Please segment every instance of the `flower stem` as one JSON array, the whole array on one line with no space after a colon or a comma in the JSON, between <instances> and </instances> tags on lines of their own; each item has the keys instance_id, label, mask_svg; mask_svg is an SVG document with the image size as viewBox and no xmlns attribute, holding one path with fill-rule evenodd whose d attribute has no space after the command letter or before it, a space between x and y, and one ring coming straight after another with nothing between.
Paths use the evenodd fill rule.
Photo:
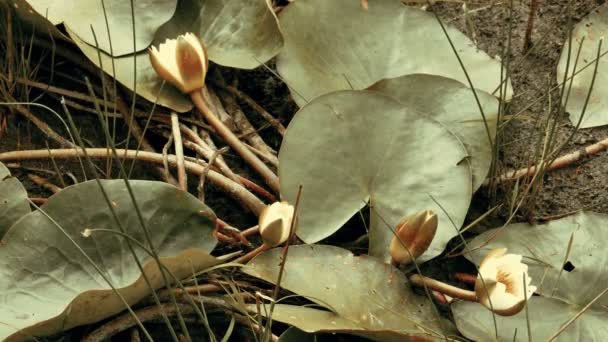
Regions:
<instances>
[{"instance_id":1,"label":"flower stem","mask_svg":"<svg viewBox=\"0 0 608 342\"><path fill-rule=\"evenodd\" d=\"M477 302L477 298L475 292L459 288L428 277L422 276L417 274L413 274L409 279L412 284L421 287L425 286L431 289L455 298L470 301Z\"/></svg>"},{"instance_id":2,"label":"flower stem","mask_svg":"<svg viewBox=\"0 0 608 342\"><path fill-rule=\"evenodd\" d=\"M213 114L211 110L205 101L199 88L199 90L190 93L191 98L196 107L197 107L207 122L215 129L216 133L224 139L228 145L243 157L248 164L261 175L265 182L277 193L279 193L279 182L278 178L267 165L262 162L253 152L247 148L229 128L225 126L219 118Z\"/></svg>"},{"instance_id":3,"label":"flower stem","mask_svg":"<svg viewBox=\"0 0 608 342\"><path fill-rule=\"evenodd\" d=\"M265 243L255 249L251 251L244 255L243 255L236 259L231 262L244 264L248 262L256 256L267 250L268 250L272 247L271 246Z\"/></svg>"}]
</instances>

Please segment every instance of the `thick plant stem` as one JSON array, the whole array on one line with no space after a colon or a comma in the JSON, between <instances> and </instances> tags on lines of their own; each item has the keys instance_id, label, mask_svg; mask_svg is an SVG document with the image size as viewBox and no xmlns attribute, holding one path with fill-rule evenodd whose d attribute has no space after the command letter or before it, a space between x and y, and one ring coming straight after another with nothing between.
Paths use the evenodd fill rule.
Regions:
<instances>
[{"instance_id":1,"label":"thick plant stem","mask_svg":"<svg viewBox=\"0 0 608 342\"><path fill-rule=\"evenodd\" d=\"M207 179L221 189L241 203L255 214L259 215L265 205L262 201L241 185L231 180L219 173L209 169ZM42 150L26 150L0 153L0 162L10 161L28 160L52 158L61 159L83 157L84 155L81 149L46 149ZM128 159L135 159L162 165L163 163L163 154L142 151L118 149L116 151L121 158ZM107 158L110 152L105 148L86 148L88 157L95 159ZM184 161L184 167L189 172L200 176L205 170L205 166L189 161ZM177 159L175 155L168 155L167 160L168 164L173 167L177 167Z\"/></svg>"},{"instance_id":2,"label":"thick plant stem","mask_svg":"<svg viewBox=\"0 0 608 342\"><path fill-rule=\"evenodd\" d=\"M204 99L200 90L190 93L191 99L209 124L213 127L218 135L221 136L232 149L241 155L252 168L261 175L265 182L277 193L279 193L279 182L278 178L266 164L265 164L239 140L233 132L229 129L212 113Z\"/></svg>"},{"instance_id":3,"label":"thick plant stem","mask_svg":"<svg viewBox=\"0 0 608 342\"><path fill-rule=\"evenodd\" d=\"M425 286L431 289L454 298L475 302L477 302L477 298L475 292L459 288L428 277L422 276L417 274L413 274L409 279L411 283L417 286L421 287Z\"/></svg>"}]
</instances>

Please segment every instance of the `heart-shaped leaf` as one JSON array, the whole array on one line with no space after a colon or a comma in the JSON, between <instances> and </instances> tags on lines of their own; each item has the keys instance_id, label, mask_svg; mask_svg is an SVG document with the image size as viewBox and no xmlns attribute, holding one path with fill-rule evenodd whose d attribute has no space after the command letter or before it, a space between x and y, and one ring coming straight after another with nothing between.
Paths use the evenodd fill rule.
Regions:
<instances>
[{"instance_id":1,"label":"heart-shaped leaf","mask_svg":"<svg viewBox=\"0 0 608 342\"><path fill-rule=\"evenodd\" d=\"M299 185L303 186L302 199L300 204L298 236L308 243L314 243L332 234L369 202L373 208L369 232L370 254L384 258L388 257L388 247L393 236L392 229L406 215L431 208L439 215L439 226L431 247L419 259L427 260L441 253L447 243L456 233L447 216L432 198L440 203L459 227L462 223L470 201L472 189L470 167L465 163L459 164L467 153L458 139L440 123L410 107L378 92L362 91L340 91L319 97L298 111L290 123L281 146L279 172L282 193L285 199L294 203Z\"/></svg>"},{"instance_id":2,"label":"heart-shaped leaf","mask_svg":"<svg viewBox=\"0 0 608 342\"><path fill-rule=\"evenodd\" d=\"M320 95L341 89L363 89L380 80L415 73L423 73L444 76L458 80L468 85L463 71L445 35L433 14L414 8L405 6L398 1L390 0L377 0L365 11L357 1L345 0L299 0L292 3L281 12L279 18L286 45L277 58L277 69L291 89L295 101L300 106ZM501 71L500 63L475 47L469 39L455 28L448 26L447 30L476 88L492 93L499 87ZM512 95L509 86L508 99Z\"/></svg>"},{"instance_id":3,"label":"heart-shaped leaf","mask_svg":"<svg viewBox=\"0 0 608 342\"><path fill-rule=\"evenodd\" d=\"M591 86L599 44L608 33L608 4L604 4L593 11L576 25L572 32L572 44L571 48L568 40L565 42L557 69L557 81L561 83L566 73L569 79L575 72L569 96L564 96L563 101L573 126L579 122ZM599 61L597 76L583 117L580 126L582 128L594 127L608 124L608 100L605 95L608 90L608 58L604 56L608 50L604 42L601 52L602 56ZM580 53L575 71L574 64L580 47ZM572 81L568 80L565 85L568 90ZM570 53L570 62L568 66L568 57Z\"/></svg>"},{"instance_id":4,"label":"heart-shaped leaf","mask_svg":"<svg viewBox=\"0 0 608 342\"><path fill-rule=\"evenodd\" d=\"M151 43L158 28L172 17L177 5L177 0L141 0L135 1L113 0L28 0L31 6L41 15L54 24L62 23L89 44L96 45L92 30L94 30L98 45L104 52L117 56L133 53L145 49ZM130 5L133 4L133 13ZM134 44L133 37L135 41L135 51Z\"/></svg>"},{"instance_id":5,"label":"heart-shaped leaf","mask_svg":"<svg viewBox=\"0 0 608 342\"><path fill-rule=\"evenodd\" d=\"M280 286L310 300L331 311L321 310L316 308L281 304L276 304L272 319L295 326L306 332L340 332L353 334L383 341L396 340L403 340L409 337L429 338L442 336L441 324L434 312L429 301L424 297L415 295L411 290L404 275L398 269L375 258L364 256L355 256L347 250L332 246L316 245L300 245L290 247ZM282 248L275 248L256 257L243 269L246 273L272 283L277 281L282 254Z\"/></svg>"},{"instance_id":6,"label":"heart-shaped leaf","mask_svg":"<svg viewBox=\"0 0 608 342\"><path fill-rule=\"evenodd\" d=\"M251 69L259 66L278 54L283 45L283 39L278 27L277 18L266 0L216 0L188 1L180 0L175 16L158 30L156 42L169 38L174 38L181 34L192 32L202 40L209 55L210 60L218 64L238 68Z\"/></svg>"},{"instance_id":7,"label":"heart-shaped leaf","mask_svg":"<svg viewBox=\"0 0 608 342\"><path fill-rule=\"evenodd\" d=\"M498 100L490 94L480 90L476 90L476 94L482 106L485 118L485 124L472 90L458 81L440 76L421 74L413 74L391 79L381 80L367 89L381 92L395 98L401 102L408 104L444 124L461 139L467 149L473 175L473 190L478 189L486 178L492 159L492 146L488 133L493 140L496 130L496 117L498 113Z\"/></svg>"},{"instance_id":8,"label":"heart-shaped leaf","mask_svg":"<svg viewBox=\"0 0 608 342\"><path fill-rule=\"evenodd\" d=\"M93 266L93 262L122 294L131 305L150 293L128 247L126 239L117 234L105 232L94 232L95 229L119 230L96 182L90 181L68 187L50 198L40 209L23 217L11 227L4 237L0 249L0 297L3 304L0 308L0 339L24 340L29 335L44 336L79 325L95 322L126 309L124 305ZM213 212L193 196L165 183L148 181L131 181L131 186L154 245L165 266L179 278L183 278L197 271L218 263L218 260L208 255L216 243L212 235L215 219ZM102 185L107 192L116 214L129 236L147 246L142 229L123 180L102 180ZM135 246L135 253L142 262L153 287L165 286L156 264L145 251ZM84 229L94 229L91 237L82 236ZM91 259L92 263L82 254L85 253Z\"/></svg>"},{"instance_id":9,"label":"heart-shaped leaf","mask_svg":"<svg viewBox=\"0 0 608 342\"><path fill-rule=\"evenodd\" d=\"M30 212L30 208L28 200L28 195L25 189L18 179L11 176L9 171L4 164L0 163L0 237L2 237L9 227L20 218Z\"/></svg>"},{"instance_id":10,"label":"heart-shaped leaf","mask_svg":"<svg viewBox=\"0 0 608 342\"><path fill-rule=\"evenodd\" d=\"M608 254L603 243L608 237L608 232L604 229L608 221L608 215L588 212L584 212L541 225L534 226L522 223L488 231L475 238L468 246L472 249L481 246L468 257L478 264L482 258L490 249L506 247L509 253L522 254L529 267L529 273L540 297L533 297L529 304L530 318L533 334L533 340L545 340L554 333L569 319L608 287ZM561 335L563 340L605 341L608 337L608 329L605 324L608 314L608 297L603 296L592 307ZM485 325L491 327L486 333L494 335L492 320L486 321L489 313L483 306L460 303L452 306L458 328L466 337L478 339ZM513 330L517 327L519 340L527 341L527 333L525 313L520 313L516 316L500 318L500 324L504 324L506 331L498 331L503 340L513 340ZM494 236L490 243L483 244Z\"/></svg>"}]
</instances>

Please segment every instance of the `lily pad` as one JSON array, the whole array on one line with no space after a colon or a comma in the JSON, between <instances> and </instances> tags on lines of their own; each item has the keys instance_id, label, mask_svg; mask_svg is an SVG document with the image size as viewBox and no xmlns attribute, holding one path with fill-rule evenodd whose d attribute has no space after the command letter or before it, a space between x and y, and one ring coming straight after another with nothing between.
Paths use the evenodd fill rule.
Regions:
<instances>
[{"instance_id":1,"label":"lily pad","mask_svg":"<svg viewBox=\"0 0 608 342\"><path fill-rule=\"evenodd\" d=\"M380 80L415 73L423 73L444 76L458 80L468 85L465 75L445 35L433 14L411 7L405 6L398 1L390 0L378 0L365 11L357 1L345 0L298 0L288 5L280 14L279 18L286 45L277 58L277 69L291 89L295 101L300 106L320 95L333 91L347 89L363 89ZM501 63L475 47L473 42L455 28L447 25L447 30L472 80L474 87L492 93L499 87ZM511 98L511 88L509 84L507 98Z\"/></svg>"},{"instance_id":2,"label":"lily pad","mask_svg":"<svg viewBox=\"0 0 608 342\"><path fill-rule=\"evenodd\" d=\"M409 337L433 338L442 336L442 329L432 308L433 304L424 297L415 295L411 290L404 275L398 269L375 258L364 256L355 256L349 251L334 246L314 245L299 245L290 247L280 286L318 304L322 309L292 305L276 304L273 314L273 320L292 325L306 332L337 332L348 333L382 341L403 340ZM272 283L277 281L279 266L282 256L282 248L276 248L262 254L252 260L243 270L248 274Z\"/></svg>"},{"instance_id":3,"label":"lily pad","mask_svg":"<svg viewBox=\"0 0 608 342\"><path fill-rule=\"evenodd\" d=\"M190 110L193 106L190 100L176 88L168 84L162 85L163 81L157 74L150 62L149 57L147 52L138 53L134 56L132 55L114 58L103 52L88 44L68 28L67 32L86 57L97 66L103 68L104 72L112 76L115 75L116 80L129 89L135 89L138 95L151 102L155 102L161 105L172 109L177 112L185 112ZM134 69L134 57L137 63L136 74L136 86L134 79L135 74ZM99 60L99 53L101 56L101 66ZM112 58L114 61L114 71L112 64Z\"/></svg>"},{"instance_id":4,"label":"lily pad","mask_svg":"<svg viewBox=\"0 0 608 342\"><path fill-rule=\"evenodd\" d=\"M533 297L529 303L530 317L535 340L545 340L606 288L608 281L608 254L603 243L608 237L608 233L604 228L608 222L608 215L588 212L584 212L541 225L533 226L523 223L510 225L499 232L497 228L483 233L468 244L471 249L475 249L495 235L494 239L468 257L478 264L490 248L506 247L510 253L521 254L529 267L528 271L540 297ZM603 341L608 339L608 329L605 324L608 314L608 297L604 296L600 299L570 327L564 331L563 340ZM484 321L489 312L482 306L459 303L452 306L458 328L467 337L477 339L483 328L473 328L482 321L491 327L488 333L494 334L492 319ZM519 313L518 315L500 319L507 327L503 335L504 340L512 340L514 327L518 327L518 336L523 341L527 341L525 314ZM571 251L567 257L569 243Z\"/></svg>"},{"instance_id":5,"label":"lily pad","mask_svg":"<svg viewBox=\"0 0 608 342\"><path fill-rule=\"evenodd\" d=\"M395 98L401 102L412 105L418 110L443 123L462 140L468 152L473 176L473 189L477 190L486 178L492 159L492 146L488 136L488 131L493 140L496 130L496 118L498 114L498 100L493 96L481 90L475 90L484 112L487 128L480 113L472 90L458 81L440 76L421 74L413 74L391 79L381 80L367 89L381 92Z\"/></svg>"},{"instance_id":6,"label":"lily pad","mask_svg":"<svg viewBox=\"0 0 608 342\"><path fill-rule=\"evenodd\" d=\"M532 338L528 339L528 334L525 310L514 316L505 317L496 315L498 335L497 340L491 311L477 303L463 301L452 304L452 310L459 330L466 338L476 341L502 341L506 342L517 341L525 342L530 341L545 341L559 330L561 326L581 310L582 306L566 303L557 299L533 296L528 303L528 312ZM600 342L608 340L608 312L605 310L589 309L560 335L557 341L580 341Z\"/></svg>"},{"instance_id":7,"label":"lily pad","mask_svg":"<svg viewBox=\"0 0 608 342\"><path fill-rule=\"evenodd\" d=\"M157 43L166 38L174 38L181 34L192 32L202 40L209 55L210 60L221 65L246 69L252 69L259 66L278 54L283 45L283 39L278 27L277 18L266 0L213 0L191 1L180 0L175 16L158 30L156 39Z\"/></svg>"},{"instance_id":8,"label":"lily pad","mask_svg":"<svg viewBox=\"0 0 608 342\"><path fill-rule=\"evenodd\" d=\"M0 309L0 340L23 340L28 336L44 336L76 326L95 322L126 309L123 304L77 246L83 250L131 305L150 293L124 239L116 234L105 232L94 232L88 238L80 234L86 229L118 229L99 188L95 180L68 187L50 198L44 206L18 220L4 236L0 250L0 296L3 304ZM187 277L195 271L217 264L218 260L208 255L216 243L211 234L216 217L211 210L191 195L165 183L148 181L130 181L133 191L156 250L166 266L179 278ZM119 219L130 237L148 246L132 203L122 180L103 180L102 184L108 195ZM144 250L135 247L136 254L142 262L153 287L158 288L164 285L156 264ZM64 234L46 215L50 217L65 230Z\"/></svg>"},{"instance_id":9,"label":"lily pad","mask_svg":"<svg viewBox=\"0 0 608 342\"><path fill-rule=\"evenodd\" d=\"M572 40L573 46L570 48L568 39L565 43L557 69L557 81L561 83L565 74L569 51L570 50L570 63L568 73L568 78L577 73L573 78L571 91L568 97L564 96L563 103L573 125L577 124L581 117L583 108L590 89L595 67L595 60L597 56L598 45L608 34L608 4L598 7L576 25L572 32ZM608 57L602 56L599 61L597 75L585 113L580 125L581 128L586 128L600 126L608 124L608 100L605 95L608 90ZM574 63L580 46L580 56L575 71ZM604 41L601 53L606 54L608 48ZM566 91L570 86L570 79L566 83Z\"/></svg>"},{"instance_id":10,"label":"lily pad","mask_svg":"<svg viewBox=\"0 0 608 342\"><path fill-rule=\"evenodd\" d=\"M10 226L23 216L30 213L30 209L27 192L17 178L11 176L9 171L4 164L0 163L0 238L7 231Z\"/></svg>"},{"instance_id":11,"label":"lily pad","mask_svg":"<svg viewBox=\"0 0 608 342\"><path fill-rule=\"evenodd\" d=\"M456 233L447 216L433 200L431 195L445 208L458 227L462 224L470 202L472 190L470 167L465 163L458 164L466 157L466 151L456 136L435 120L411 107L378 92L362 91L337 91L317 98L298 111L289 125L280 150L279 174L282 194L287 201L294 202L299 185L303 185L302 198L300 203L298 236L307 243L314 243L331 235L369 202L373 208L370 225L370 254L384 259L388 258L388 247L393 236L392 228L406 215L430 208L439 215L439 227L430 248L419 259L427 260L441 253L447 243Z\"/></svg>"},{"instance_id":12,"label":"lily pad","mask_svg":"<svg viewBox=\"0 0 608 342\"><path fill-rule=\"evenodd\" d=\"M177 0L142 0L134 1L112 0L65 0L61 1L51 0L28 0L29 4L42 16L46 18L55 25L62 23L89 44L95 45L95 40L91 29L95 31L99 47L105 52L114 56L119 56L136 52L147 48L152 41L156 31L160 26L171 18L176 8ZM135 21L135 37L133 35L133 24L131 3L134 7ZM108 36L106 17L110 31ZM112 41L110 49L110 37ZM133 39L135 38L135 50Z\"/></svg>"}]
</instances>

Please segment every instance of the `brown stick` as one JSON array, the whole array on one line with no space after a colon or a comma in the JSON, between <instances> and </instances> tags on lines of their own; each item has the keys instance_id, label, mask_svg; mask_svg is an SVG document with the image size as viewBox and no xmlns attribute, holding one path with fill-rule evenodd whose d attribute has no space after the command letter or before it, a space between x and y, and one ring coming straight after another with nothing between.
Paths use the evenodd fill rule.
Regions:
<instances>
[{"instance_id":1,"label":"brown stick","mask_svg":"<svg viewBox=\"0 0 608 342\"><path fill-rule=\"evenodd\" d=\"M207 179L236 199L257 216L266 205L243 186L233 181L213 170L210 170ZM0 153L0 161L7 161L45 159L50 157L63 159L80 157L84 156L82 149L45 149L43 150L25 150ZM143 151L117 149L118 155L126 159L136 159L161 165L163 162L163 158L162 154ZM86 150L89 157L97 159L107 158L109 153L106 148L90 148ZM199 176L204 172L205 166L185 160L184 165L187 171ZM177 161L175 155L168 155L168 162L172 167L176 167Z\"/></svg>"},{"instance_id":2,"label":"brown stick","mask_svg":"<svg viewBox=\"0 0 608 342\"><path fill-rule=\"evenodd\" d=\"M246 137L245 139L255 148L265 155L270 155L265 158L271 161L273 165L278 165L278 160L274 153L275 153L264 141L242 111L236 100L232 94L226 94L228 95L223 97L225 104L226 110L232 114L237 127Z\"/></svg>"},{"instance_id":3,"label":"brown stick","mask_svg":"<svg viewBox=\"0 0 608 342\"><path fill-rule=\"evenodd\" d=\"M596 154L608 148L608 138L588 146L583 151L579 150L562 156L556 159L549 165L545 169L545 171L550 171L568 166L586 156ZM499 182L515 180L528 176L534 175L537 171L537 166L533 166L513 171L509 171L498 177L497 181ZM489 183L488 178L483 184L486 187Z\"/></svg>"},{"instance_id":4,"label":"brown stick","mask_svg":"<svg viewBox=\"0 0 608 342\"><path fill-rule=\"evenodd\" d=\"M525 51L529 50L532 46L532 42L531 37L533 29L536 13L538 9L538 5L539 1L537 0L531 0L530 8L525 35L524 42L524 51Z\"/></svg>"},{"instance_id":5,"label":"brown stick","mask_svg":"<svg viewBox=\"0 0 608 342\"><path fill-rule=\"evenodd\" d=\"M238 97L245 102L257 112L276 129L278 133L282 136L285 134L286 129L280 121L275 118L249 96L246 94L240 91L234 86L224 85L217 81L216 85L225 90Z\"/></svg>"},{"instance_id":6,"label":"brown stick","mask_svg":"<svg viewBox=\"0 0 608 342\"><path fill-rule=\"evenodd\" d=\"M52 193L56 193L61 192L62 188L56 185L49 182L46 178L33 174L28 174L28 178L38 185L52 192Z\"/></svg>"},{"instance_id":7,"label":"brown stick","mask_svg":"<svg viewBox=\"0 0 608 342\"><path fill-rule=\"evenodd\" d=\"M43 132L46 136L52 140L56 141L61 147L68 147L75 148L76 146L71 142L67 140L60 135L44 122L37 117L32 113L24 106L19 104L14 106L20 114L29 120ZM14 98L9 98L8 101L16 102Z\"/></svg>"},{"instance_id":8,"label":"brown stick","mask_svg":"<svg viewBox=\"0 0 608 342\"><path fill-rule=\"evenodd\" d=\"M130 313L126 313L96 329L83 339L84 342L100 342L106 340L115 335L136 325L137 323L135 319ZM192 306L184 304L170 304L166 304L156 305L137 310L135 312L140 321L143 322L162 318L164 313L168 316L173 316L178 314L185 315L193 314L195 310Z\"/></svg>"},{"instance_id":9,"label":"brown stick","mask_svg":"<svg viewBox=\"0 0 608 342\"><path fill-rule=\"evenodd\" d=\"M215 131L220 135L233 150L240 154L251 167L258 172L269 186L278 194L280 190L278 178L268 167L235 136L233 132L226 127L211 111L204 100L200 90L190 93L191 99L210 125L214 127Z\"/></svg>"},{"instance_id":10,"label":"brown stick","mask_svg":"<svg viewBox=\"0 0 608 342\"><path fill-rule=\"evenodd\" d=\"M181 124L180 129L187 138L192 141L192 145L189 144L185 147L192 148L196 152L205 157L209 161L212 157L214 153L214 149L205 142L196 132L185 125ZM215 162L211 164L218 167L218 168L225 176L238 183L240 183L239 179L226 163L220 154L215 160Z\"/></svg>"},{"instance_id":11,"label":"brown stick","mask_svg":"<svg viewBox=\"0 0 608 342\"><path fill-rule=\"evenodd\" d=\"M179 121L177 113L172 112L171 115L172 128L172 132L174 139L174 145L175 153L177 160L177 164L178 180L179 188L186 192L188 191L187 176L184 165L184 156L182 139L180 130L179 125Z\"/></svg>"}]
</instances>

